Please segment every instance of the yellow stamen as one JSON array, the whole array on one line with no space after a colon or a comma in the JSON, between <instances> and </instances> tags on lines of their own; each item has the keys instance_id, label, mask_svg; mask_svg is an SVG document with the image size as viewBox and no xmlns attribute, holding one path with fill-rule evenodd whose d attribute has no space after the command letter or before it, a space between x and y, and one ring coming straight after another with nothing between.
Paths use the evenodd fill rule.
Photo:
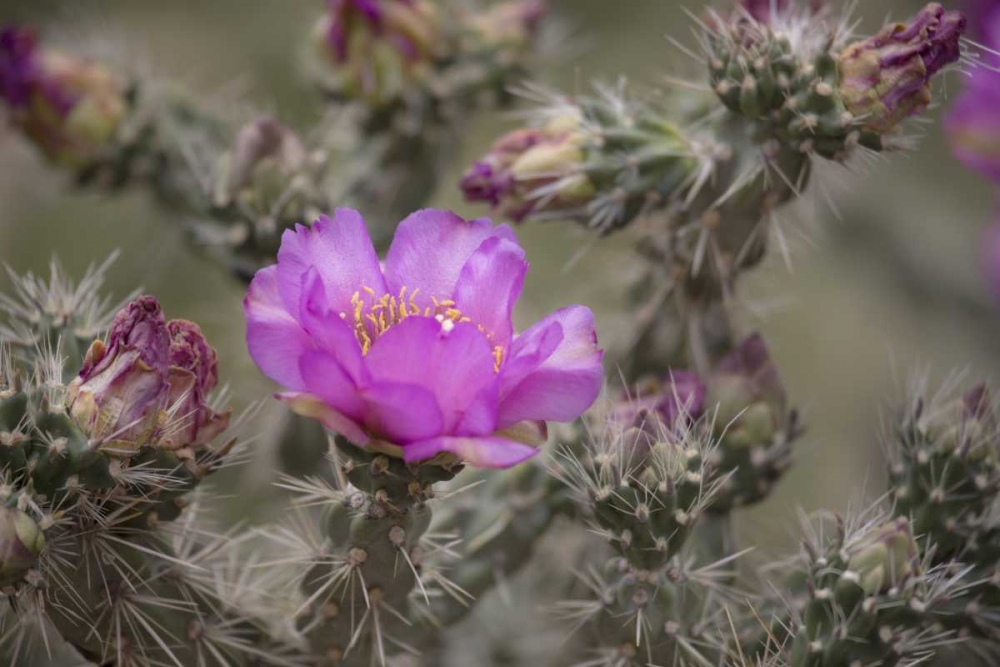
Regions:
<instances>
[{"instance_id":1,"label":"yellow stamen","mask_svg":"<svg viewBox=\"0 0 1000 667\"><path fill-rule=\"evenodd\" d=\"M361 290L354 293L351 298L351 312L340 312L341 318L350 323L364 355L367 354L376 340L393 326L412 316L433 317L442 324L442 331L451 331L456 323L471 323L471 318L463 315L454 300L430 297L431 305L422 309L415 300L420 290L414 290L409 293L406 285L401 288L398 295L384 295L378 298L376 292L368 286L362 286ZM497 344L492 350L495 370L499 372L504 359L504 349ZM476 325L492 344L493 335L481 325Z\"/></svg>"}]
</instances>

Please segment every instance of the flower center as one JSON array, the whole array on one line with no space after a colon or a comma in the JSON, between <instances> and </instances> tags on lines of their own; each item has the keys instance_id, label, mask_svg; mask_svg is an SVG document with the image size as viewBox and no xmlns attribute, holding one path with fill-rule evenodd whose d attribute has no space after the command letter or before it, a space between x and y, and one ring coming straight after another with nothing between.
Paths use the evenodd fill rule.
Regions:
<instances>
[{"instance_id":1,"label":"flower center","mask_svg":"<svg viewBox=\"0 0 1000 667\"><path fill-rule=\"evenodd\" d=\"M351 299L352 312L340 312L340 317L351 324L356 338L361 346L363 354L367 354L376 340L389 329L411 316L432 317L441 324L442 331L445 335L454 329L456 323L472 322L470 318L463 315L452 299L439 300L433 297L430 298L432 305L421 308L415 301L420 289L409 292L406 286L402 287L398 295L387 294L380 297L376 297L376 292L368 286L362 286L362 290L354 293ZM498 373L504 357L504 351L501 345L493 345L494 367ZM476 325L492 345L493 334L480 325ZM366 301L362 296L362 291L372 298Z\"/></svg>"}]
</instances>

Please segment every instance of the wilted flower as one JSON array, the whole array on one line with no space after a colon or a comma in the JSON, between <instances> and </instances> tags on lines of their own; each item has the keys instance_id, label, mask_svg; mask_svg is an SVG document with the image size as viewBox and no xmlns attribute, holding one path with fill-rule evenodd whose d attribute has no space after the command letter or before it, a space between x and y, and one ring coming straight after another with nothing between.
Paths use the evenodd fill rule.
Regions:
<instances>
[{"instance_id":1,"label":"wilted flower","mask_svg":"<svg viewBox=\"0 0 1000 667\"><path fill-rule=\"evenodd\" d=\"M876 595L898 586L917 573L919 565L919 552L910 523L906 518L900 517L882 526L873 529L848 549L849 558L848 569L859 577L859 584L867 595Z\"/></svg>"},{"instance_id":2,"label":"wilted flower","mask_svg":"<svg viewBox=\"0 0 1000 667\"><path fill-rule=\"evenodd\" d=\"M13 119L50 159L68 167L80 167L92 162L113 139L125 113L126 105L121 86L109 69L99 63L51 51L40 52L34 32L26 29L8 27L0 31L0 94L11 108Z\"/></svg>"},{"instance_id":3,"label":"wilted flower","mask_svg":"<svg viewBox=\"0 0 1000 667\"><path fill-rule=\"evenodd\" d=\"M15 507L1 507L0 512L0 586L6 587L17 583L35 564L45 544L44 534L38 524L25 512Z\"/></svg>"},{"instance_id":4,"label":"wilted flower","mask_svg":"<svg viewBox=\"0 0 1000 667\"><path fill-rule=\"evenodd\" d=\"M957 61L961 55L960 40L966 27L966 19L960 12L946 11L939 3L930 3L908 24L898 23L887 25L875 36L848 46L840 56L841 92L848 110L870 130L881 133L889 132L904 120L925 110L931 101L930 79L946 66Z\"/></svg>"},{"instance_id":5,"label":"wilted flower","mask_svg":"<svg viewBox=\"0 0 1000 667\"><path fill-rule=\"evenodd\" d=\"M946 118L945 125L954 155L968 167L981 173L1000 185L1000 114L996 113L1000 105L1000 56L988 52L983 54L981 64L972 68L963 92L953 106ZM973 25L980 29L982 35L977 35L988 49L1000 52L1000 0L985 0L976 4L978 11L973 16Z\"/></svg>"},{"instance_id":6,"label":"wilted flower","mask_svg":"<svg viewBox=\"0 0 1000 667\"><path fill-rule=\"evenodd\" d=\"M475 466L510 467L534 454L546 420L568 421L577 417L595 400L602 383L601 359L590 309L574 305L551 314L519 335L514 333L510 316L528 267L514 234L505 226L495 227L486 219L467 221L448 211L422 210L400 223L382 268L360 214L350 209L338 209L332 218L322 217L311 226L285 231L277 264L257 272L246 297L247 339L251 356L266 374L290 390L281 396L296 412L317 419L353 443L420 462L446 451Z\"/></svg>"},{"instance_id":7,"label":"wilted flower","mask_svg":"<svg viewBox=\"0 0 1000 667\"><path fill-rule=\"evenodd\" d=\"M725 433L724 443L737 446L768 445L787 417L786 395L775 365L770 357L766 343L758 333L745 339L719 362L706 381L707 387L706 403L709 409L716 409L715 420L716 428Z\"/></svg>"},{"instance_id":8,"label":"wilted flower","mask_svg":"<svg viewBox=\"0 0 1000 667\"><path fill-rule=\"evenodd\" d=\"M580 129L580 119L576 114L554 120L543 129L519 129L500 137L493 145L489 153L471 167L462 178L461 185L467 200L488 202L513 221L521 221L531 213L548 212L577 208L591 199L595 192L594 186L582 169L585 159L583 145L585 138Z\"/></svg>"},{"instance_id":9,"label":"wilted flower","mask_svg":"<svg viewBox=\"0 0 1000 667\"><path fill-rule=\"evenodd\" d=\"M98 340L89 349L81 371L69 388L69 411L93 440L100 442L108 452L129 455L147 444L174 450L199 446L208 442L228 426L229 413L217 413L207 403L207 396L217 385L217 360L215 351L206 341L197 325L183 320L166 321L155 297L144 296L130 303L117 313L111 327L108 343Z\"/></svg>"},{"instance_id":10,"label":"wilted flower","mask_svg":"<svg viewBox=\"0 0 1000 667\"><path fill-rule=\"evenodd\" d=\"M435 58L442 42L436 5L426 0L329 0L328 13L317 26L316 39L321 55L332 69L334 84L338 92L350 97L362 98L374 103L384 103L394 100L412 82L424 78L430 62Z\"/></svg>"},{"instance_id":11,"label":"wilted flower","mask_svg":"<svg viewBox=\"0 0 1000 667\"><path fill-rule=\"evenodd\" d=\"M229 426L229 412L217 413L209 405L209 397L218 384L218 361L215 349L209 345L197 324L184 320L172 320L166 323L170 339L168 375L169 391L167 404L172 414L172 424L163 434L166 448L173 449L188 447L197 447L208 443Z\"/></svg>"}]
</instances>

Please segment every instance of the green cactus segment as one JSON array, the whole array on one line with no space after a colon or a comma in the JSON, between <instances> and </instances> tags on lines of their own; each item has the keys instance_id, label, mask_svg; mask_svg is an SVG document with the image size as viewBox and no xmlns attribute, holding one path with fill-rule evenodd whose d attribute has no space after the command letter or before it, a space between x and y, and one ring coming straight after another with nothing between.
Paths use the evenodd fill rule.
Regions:
<instances>
[{"instance_id":1,"label":"green cactus segment","mask_svg":"<svg viewBox=\"0 0 1000 667\"><path fill-rule=\"evenodd\" d=\"M856 662L895 665L914 655L906 652L907 634L913 640L919 632L926 608L928 591L919 571L918 549L908 522L903 518L887 524L869 527L854 542L848 542L842 534L822 551L808 553L806 562L809 597L792 648L792 667L848 667Z\"/></svg>"},{"instance_id":2,"label":"green cactus segment","mask_svg":"<svg viewBox=\"0 0 1000 667\"><path fill-rule=\"evenodd\" d=\"M994 406L987 388L981 385L961 396L939 397L929 401L916 396L900 415L889 441L890 463L889 483L896 513L911 518L919 543L927 558L947 571L968 581L966 594L944 604L938 617L941 625L963 636L993 638L1000 636L1000 624L996 620L1000 605L1000 583L996 565L1000 552L997 512L1000 489L1000 436Z\"/></svg>"},{"instance_id":3,"label":"green cactus segment","mask_svg":"<svg viewBox=\"0 0 1000 667\"><path fill-rule=\"evenodd\" d=\"M741 21L710 39L709 77L712 88L726 108L753 124L753 132L764 140L777 139L784 146L808 154L813 153L825 159L843 161L852 148L859 145L879 152L884 147L880 135L865 128L848 109L841 93L838 59L832 51L834 45L831 40L813 56L797 54L787 37Z\"/></svg>"},{"instance_id":4,"label":"green cactus segment","mask_svg":"<svg viewBox=\"0 0 1000 667\"><path fill-rule=\"evenodd\" d=\"M893 434L891 444L890 484L897 514L912 518L915 533L935 546L935 561L945 562L953 558L981 563L981 555L975 552L990 547L978 538L986 527L987 516L1000 490L1000 432L985 390L975 390L967 396L940 403L929 404L917 399L911 410L904 414Z\"/></svg>"},{"instance_id":5,"label":"green cactus segment","mask_svg":"<svg viewBox=\"0 0 1000 667\"><path fill-rule=\"evenodd\" d=\"M578 515L619 554L600 568L593 567L581 575L582 583L594 596L583 600L568 600L557 605L558 614L585 631L604 661L599 663L634 667L651 664L716 664L723 643L712 625L703 621L711 615L709 585L723 591L728 560L698 565L706 569L696 571L688 540L710 503L718 485L707 478L707 460L714 455L714 447L699 440L698 432L682 422L667 426L651 415L642 427L623 427L613 420L592 425L591 436L558 451L551 471L582 510ZM710 569L718 576L702 577Z\"/></svg>"},{"instance_id":6,"label":"green cactus segment","mask_svg":"<svg viewBox=\"0 0 1000 667\"><path fill-rule=\"evenodd\" d=\"M296 623L311 645L313 653L331 665L369 665L373 660L383 664L386 656L404 650L410 643L405 638L410 627L410 598L421 579L423 555L421 540L431 523L431 510L427 503L434 497L433 484L450 479L461 470L461 465L433 464L413 465L380 453L361 449L337 439L337 446L342 462L340 472L351 486L341 505L328 506L325 516L327 543L332 550L307 572L302 581L302 593L306 600Z\"/></svg>"},{"instance_id":7,"label":"green cactus segment","mask_svg":"<svg viewBox=\"0 0 1000 667\"><path fill-rule=\"evenodd\" d=\"M796 409L788 407L784 391L780 386L770 387L768 391L756 390L752 384L760 379L717 373L708 380L706 405L716 410L710 413L710 427L719 444L713 451L708 466L710 477L720 481L709 508L710 512L723 513L760 502L769 496L774 486L792 465L794 442L804 433Z\"/></svg>"},{"instance_id":8,"label":"green cactus segment","mask_svg":"<svg viewBox=\"0 0 1000 667\"><path fill-rule=\"evenodd\" d=\"M620 433L609 433L588 443L579 451L574 448L563 448L554 472L585 508L595 531L602 535L633 567L652 570L664 567L683 547L692 527L713 497L715 489L706 478L706 449L693 433L673 432L665 427L652 433L647 429L629 428Z\"/></svg>"}]
</instances>

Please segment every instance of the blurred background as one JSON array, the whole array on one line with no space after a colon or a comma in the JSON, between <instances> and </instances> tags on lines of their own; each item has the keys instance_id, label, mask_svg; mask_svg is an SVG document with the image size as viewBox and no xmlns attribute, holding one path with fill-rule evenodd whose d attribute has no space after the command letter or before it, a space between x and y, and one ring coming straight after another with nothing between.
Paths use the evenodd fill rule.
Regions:
<instances>
[{"instance_id":1,"label":"blurred background","mask_svg":"<svg viewBox=\"0 0 1000 667\"><path fill-rule=\"evenodd\" d=\"M824 173L808 197L783 216L784 229L793 242L790 266L775 252L747 285L747 325L765 332L793 401L803 409L809 431L798 447L798 466L764 505L739 517L739 531L769 552L792 546L791 520L797 507L844 509L880 494L882 484L881 415L917 372L939 381L958 368L968 379L995 379L1000 365L1000 305L981 277L981 232L994 218L994 201L988 184L952 160L941 134L938 109L916 130L925 135L917 153L892 155L876 164ZM74 276L118 248L122 254L110 271L108 290L121 297L138 286L160 298L168 317L197 320L221 353L221 376L231 384L237 409L269 395L274 388L254 367L243 346L242 287L220 266L190 251L178 226L141 191L110 197L77 191L13 129L0 129L0 260L17 272L47 272L50 259L57 255ZM85 36L129 60L141 60L154 75L177 80L206 95L238 87L249 104L304 128L318 119L323 107L300 66L304 37L323 8L322 0L87 0L0 0L0 23L35 24L44 37ZM624 74L637 89L662 84L659 77L698 68L666 40L668 34L691 43L685 7L698 13L702 0L551 0L554 12L573 29L573 54L537 73L538 78L563 90L581 89L594 79L609 81ZM595 309L604 345L613 345L625 314L623 277L630 271L630 242L624 237L598 240L567 223L518 229L532 266L517 316L522 327L542 313L574 301ZM433 201L471 218L486 212L461 200L457 175L501 133L512 127L513 118L498 114L479 117L468 129L460 156ZM242 514L254 502L258 518L272 516L269 453L263 445L256 462L225 479L225 487ZM887 14L901 17L919 9L921 2L867 0L861 32L871 32ZM282 408L268 403L256 424L263 430L277 425ZM944 100L962 84L956 72L945 79ZM0 276L0 291L9 287L7 276ZM836 213L822 192L836 202Z\"/></svg>"}]
</instances>

